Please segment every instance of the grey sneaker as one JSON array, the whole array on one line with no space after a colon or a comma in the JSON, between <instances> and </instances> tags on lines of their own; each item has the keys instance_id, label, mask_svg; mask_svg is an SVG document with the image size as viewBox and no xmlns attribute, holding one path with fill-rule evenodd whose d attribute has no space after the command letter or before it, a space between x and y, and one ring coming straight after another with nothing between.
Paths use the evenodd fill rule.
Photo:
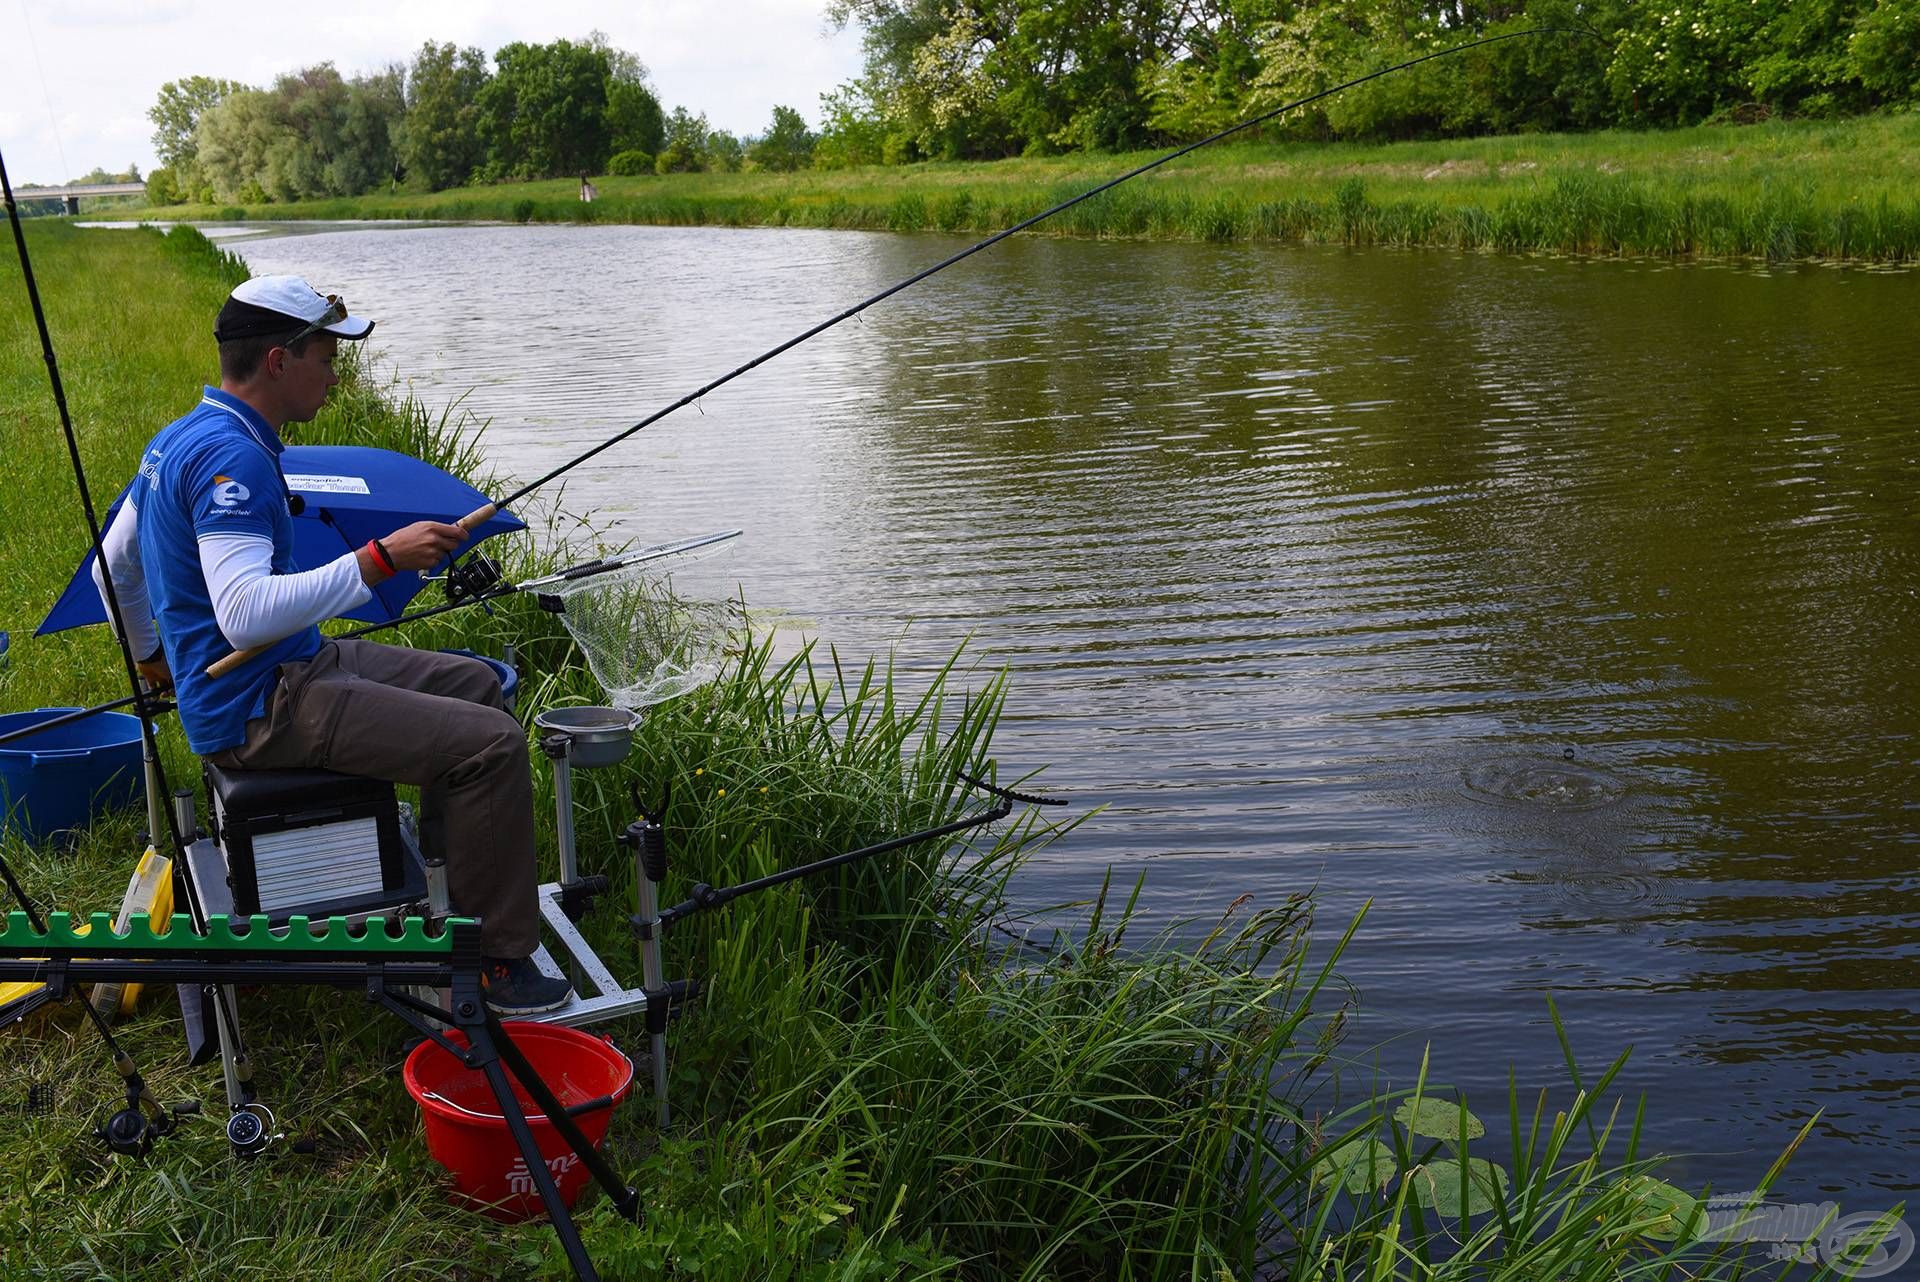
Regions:
<instances>
[{"instance_id":1,"label":"grey sneaker","mask_svg":"<svg viewBox=\"0 0 1920 1282\"><path fill-rule=\"evenodd\" d=\"M531 958L506 959L483 958L482 981L487 1006L497 1014L508 1016L539 1014L557 1009L571 1002L573 992L567 980L543 975Z\"/></svg>"}]
</instances>

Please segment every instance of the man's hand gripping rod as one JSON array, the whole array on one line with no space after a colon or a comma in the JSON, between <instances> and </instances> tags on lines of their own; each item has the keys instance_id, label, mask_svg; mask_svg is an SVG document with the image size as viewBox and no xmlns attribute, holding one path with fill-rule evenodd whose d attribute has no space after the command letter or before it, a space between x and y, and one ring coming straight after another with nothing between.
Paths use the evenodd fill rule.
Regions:
<instances>
[{"instance_id":1,"label":"man's hand gripping rod","mask_svg":"<svg viewBox=\"0 0 1920 1282\"><path fill-rule=\"evenodd\" d=\"M206 669L206 675L213 677L223 676L270 648L278 641L235 651L216 661ZM468 535L498 512L497 506L491 503L453 522Z\"/></svg>"},{"instance_id":2,"label":"man's hand gripping rod","mask_svg":"<svg viewBox=\"0 0 1920 1282\"><path fill-rule=\"evenodd\" d=\"M444 605L405 614L397 618L344 633L338 639L354 638L420 618L430 617L448 610L610 572L631 566L699 550L740 536L742 529L732 529L668 544L656 545L636 552L597 559L515 584L502 584L463 596ZM208 667L207 676L221 676L263 651L265 646L231 653ZM495 508L481 509L486 515L473 514L459 522L465 529L467 520L476 526L491 518Z\"/></svg>"}]
</instances>

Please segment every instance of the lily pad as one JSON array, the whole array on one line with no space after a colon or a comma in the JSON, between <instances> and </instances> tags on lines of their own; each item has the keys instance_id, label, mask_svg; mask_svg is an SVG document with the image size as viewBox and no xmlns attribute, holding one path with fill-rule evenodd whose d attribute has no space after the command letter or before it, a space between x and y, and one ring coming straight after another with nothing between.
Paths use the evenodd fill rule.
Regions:
<instances>
[{"instance_id":1,"label":"lily pad","mask_svg":"<svg viewBox=\"0 0 1920 1282\"><path fill-rule=\"evenodd\" d=\"M1706 1219L1695 1198L1681 1189L1648 1176L1632 1176L1627 1182L1627 1193L1636 1216L1655 1215L1660 1217L1658 1222L1642 1231L1645 1237L1662 1241L1693 1240L1705 1229Z\"/></svg>"},{"instance_id":2,"label":"lily pad","mask_svg":"<svg viewBox=\"0 0 1920 1282\"><path fill-rule=\"evenodd\" d=\"M1398 1172L1392 1150L1378 1139L1363 1137L1348 1141L1316 1163L1314 1167L1314 1178L1338 1182L1349 1194L1360 1195L1372 1189L1385 1188Z\"/></svg>"},{"instance_id":3,"label":"lily pad","mask_svg":"<svg viewBox=\"0 0 1920 1282\"><path fill-rule=\"evenodd\" d=\"M1410 1100L1402 1102L1394 1111L1393 1118L1414 1134L1444 1140L1459 1140L1460 1104L1437 1099L1422 1099L1417 1102ZM1468 1112L1466 1116L1466 1139L1472 1139L1484 1136L1485 1128L1478 1118Z\"/></svg>"},{"instance_id":4,"label":"lily pad","mask_svg":"<svg viewBox=\"0 0 1920 1282\"><path fill-rule=\"evenodd\" d=\"M1416 1195L1422 1205L1448 1217L1460 1217L1461 1169L1457 1160L1441 1160L1415 1167L1408 1176L1414 1181ZM1508 1175L1503 1167L1484 1159L1468 1159L1468 1216L1493 1210L1499 1198L1503 1197L1508 1186Z\"/></svg>"}]
</instances>

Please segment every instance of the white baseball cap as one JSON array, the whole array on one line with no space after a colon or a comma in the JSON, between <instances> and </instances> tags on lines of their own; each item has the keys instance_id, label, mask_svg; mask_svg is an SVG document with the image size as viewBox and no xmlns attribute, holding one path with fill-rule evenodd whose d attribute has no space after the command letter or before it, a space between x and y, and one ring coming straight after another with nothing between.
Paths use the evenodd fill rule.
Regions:
<instances>
[{"instance_id":1,"label":"white baseball cap","mask_svg":"<svg viewBox=\"0 0 1920 1282\"><path fill-rule=\"evenodd\" d=\"M375 322L346 313L344 301L337 296L323 296L304 279L293 275L271 275L251 278L235 288L217 318L213 335L219 340L289 334L298 331L330 333L347 340L364 339L371 331Z\"/></svg>"}]
</instances>

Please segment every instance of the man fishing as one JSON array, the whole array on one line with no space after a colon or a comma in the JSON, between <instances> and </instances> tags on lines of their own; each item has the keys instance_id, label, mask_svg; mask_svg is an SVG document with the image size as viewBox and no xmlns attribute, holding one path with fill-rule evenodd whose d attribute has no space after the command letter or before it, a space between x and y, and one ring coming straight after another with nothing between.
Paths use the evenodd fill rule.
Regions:
<instances>
[{"instance_id":1,"label":"man fishing","mask_svg":"<svg viewBox=\"0 0 1920 1282\"><path fill-rule=\"evenodd\" d=\"M312 420L337 382L337 344L366 338L374 325L293 275L251 278L233 291L214 323L221 382L150 442L135 482L103 541L105 556L142 676L155 688L176 685L179 714L192 749L224 769L318 768L421 786L426 817L442 823L450 896L458 911L481 919L488 1005L503 1015L525 1015L557 1009L572 996L568 982L541 974L531 957L539 942L531 773L523 728L503 707L499 682L489 666L471 659L359 640L326 640L315 625L370 600L371 587L401 571L431 569L468 536L457 524L414 522L318 568L294 571L291 497L280 469L281 428ZM264 648L220 677L206 670L231 649Z\"/></svg>"}]
</instances>

